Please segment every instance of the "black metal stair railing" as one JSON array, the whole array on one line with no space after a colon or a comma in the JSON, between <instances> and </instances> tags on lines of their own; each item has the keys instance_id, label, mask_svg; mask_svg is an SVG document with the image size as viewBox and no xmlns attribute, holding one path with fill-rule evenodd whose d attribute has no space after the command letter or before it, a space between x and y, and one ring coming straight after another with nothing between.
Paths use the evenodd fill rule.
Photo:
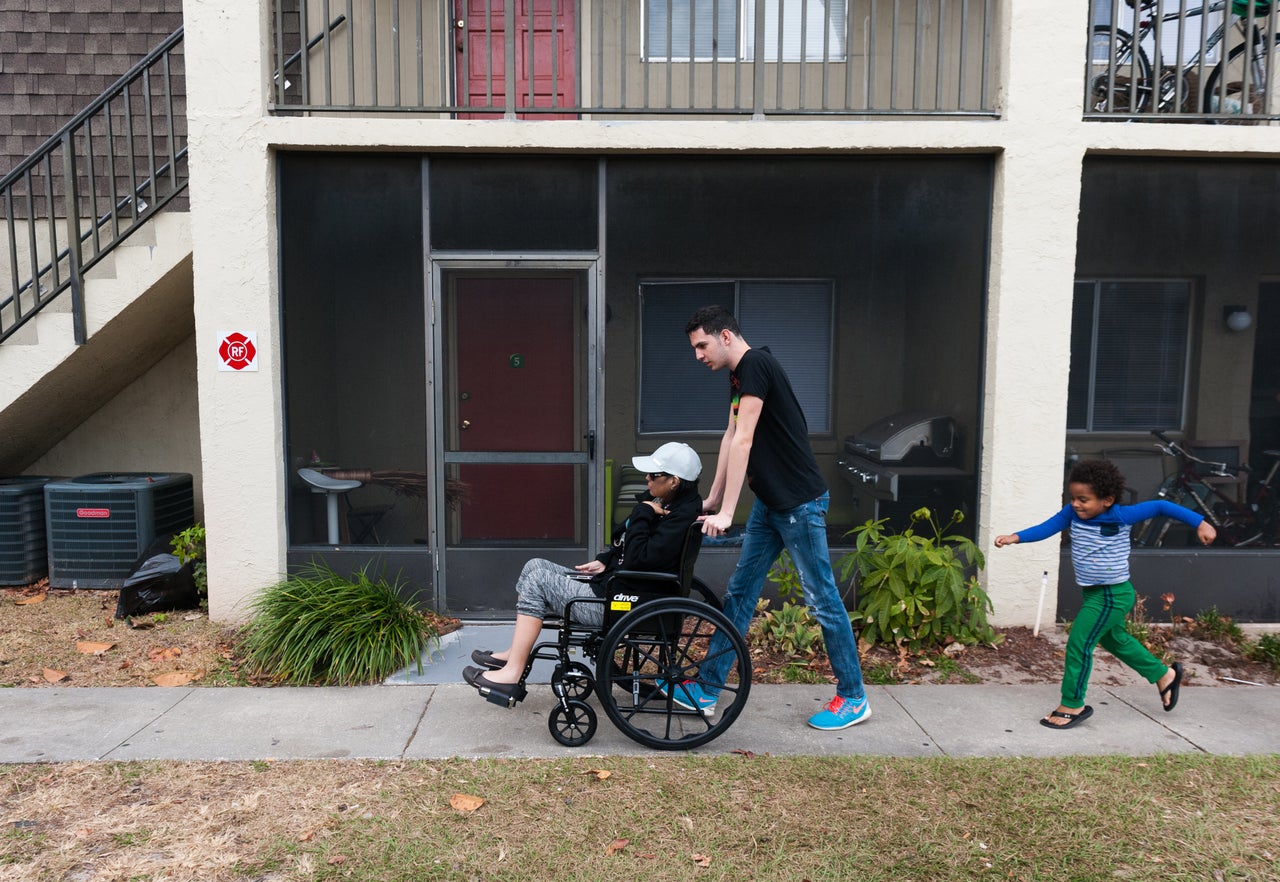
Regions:
<instances>
[{"instance_id":1,"label":"black metal stair railing","mask_svg":"<svg viewBox=\"0 0 1280 882\"><path fill-rule=\"evenodd\" d=\"M0 343L57 297L70 289L75 340L78 345L87 341L83 293L84 274L159 211L184 193L188 185L185 80L182 53L183 30L181 26L50 138L40 148L0 180L0 209L6 237L7 278L0 282Z\"/></svg>"}]
</instances>

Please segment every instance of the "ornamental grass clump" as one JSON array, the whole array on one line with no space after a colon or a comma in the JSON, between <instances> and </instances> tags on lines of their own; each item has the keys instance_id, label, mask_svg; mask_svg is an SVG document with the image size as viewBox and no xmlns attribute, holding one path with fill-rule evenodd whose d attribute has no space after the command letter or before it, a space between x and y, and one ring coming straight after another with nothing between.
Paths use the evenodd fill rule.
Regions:
<instances>
[{"instance_id":1,"label":"ornamental grass clump","mask_svg":"<svg viewBox=\"0 0 1280 882\"><path fill-rule=\"evenodd\" d=\"M364 568L346 579L324 565L314 563L265 591L253 602L243 647L247 669L252 675L291 685L360 685L380 682L411 663L416 663L421 674L421 656L439 636L428 620L400 598L395 586L370 578Z\"/></svg>"}]
</instances>

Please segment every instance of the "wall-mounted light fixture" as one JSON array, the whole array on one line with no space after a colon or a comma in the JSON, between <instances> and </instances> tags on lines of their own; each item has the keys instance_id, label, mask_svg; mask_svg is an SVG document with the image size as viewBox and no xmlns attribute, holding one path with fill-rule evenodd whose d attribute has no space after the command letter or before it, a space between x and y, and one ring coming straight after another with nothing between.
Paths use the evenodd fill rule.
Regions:
<instances>
[{"instance_id":1,"label":"wall-mounted light fixture","mask_svg":"<svg viewBox=\"0 0 1280 882\"><path fill-rule=\"evenodd\" d=\"M1224 322L1229 330L1235 332L1243 332L1251 326L1253 319L1246 305L1228 305L1223 307Z\"/></svg>"}]
</instances>

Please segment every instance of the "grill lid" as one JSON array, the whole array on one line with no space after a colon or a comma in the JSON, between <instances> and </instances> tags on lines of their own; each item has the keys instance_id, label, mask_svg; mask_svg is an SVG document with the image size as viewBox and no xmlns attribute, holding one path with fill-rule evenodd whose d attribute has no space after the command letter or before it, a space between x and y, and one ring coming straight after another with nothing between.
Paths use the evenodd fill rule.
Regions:
<instances>
[{"instance_id":1,"label":"grill lid","mask_svg":"<svg viewBox=\"0 0 1280 882\"><path fill-rule=\"evenodd\" d=\"M873 423L860 432L845 439L845 451L880 462L907 465L947 465L958 455L958 437L954 420L950 417L915 411L904 411L887 416Z\"/></svg>"}]
</instances>

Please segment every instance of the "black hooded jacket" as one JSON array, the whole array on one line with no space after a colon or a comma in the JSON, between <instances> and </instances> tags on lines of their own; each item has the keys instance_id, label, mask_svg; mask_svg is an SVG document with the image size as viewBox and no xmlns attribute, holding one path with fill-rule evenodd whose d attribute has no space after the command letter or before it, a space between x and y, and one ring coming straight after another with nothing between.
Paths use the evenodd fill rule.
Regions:
<instances>
[{"instance_id":1,"label":"black hooded jacket","mask_svg":"<svg viewBox=\"0 0 1280 882\"><path fill-rule=\"evenodd\" d=\"M623 527L615 531L612 544L595 559L605 565L605 570L591 579L597 596L604 596L604 587L612 573L620 569L678 574L681 556L688 529L702 512L702 499L697 490L696 482L682 481L665 514L660 515L645 503L654 497L647 492L638 495L636 504Z\"/></svg>"}]
</instances>

